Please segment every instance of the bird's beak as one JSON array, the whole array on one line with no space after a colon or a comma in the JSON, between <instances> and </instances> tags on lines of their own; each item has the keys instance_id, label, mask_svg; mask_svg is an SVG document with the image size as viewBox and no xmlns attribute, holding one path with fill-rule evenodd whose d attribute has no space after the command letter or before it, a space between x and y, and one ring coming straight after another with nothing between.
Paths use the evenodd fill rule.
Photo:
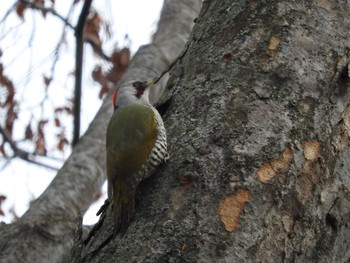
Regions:
<instances>
[{"instance_id":1,"label":"bird's beak","mask_svg":"<svg viewBox=\"0 0 350 263\"><path fill-rule=\"evenodd\" d=\"M145 81L146 87L148 87L154 84L156 80L156 78L155 78Z\"/></svg>"}]
</instances>

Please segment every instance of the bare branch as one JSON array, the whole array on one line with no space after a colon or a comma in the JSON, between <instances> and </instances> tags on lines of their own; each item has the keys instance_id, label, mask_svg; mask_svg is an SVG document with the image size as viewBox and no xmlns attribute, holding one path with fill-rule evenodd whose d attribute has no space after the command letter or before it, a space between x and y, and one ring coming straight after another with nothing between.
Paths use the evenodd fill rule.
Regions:
<instances>
[{"instance_id":1,"label":"bare branch","mask_svg":"<svg viewBox=\"0 0 350 263\"><path fill-rule=\"evenodd\" d=\"M24 150L19 148L15 142L14 142L7 131L0 126L0 133L3 137L5 143L6 141L10 146L13 151L14 151L14 156L12 157L17 157L21 159L30 163L38 165L43 167L46 168L57 171L58 169L47 164L34 160L35 155L34 153L30 153Z\"/></svg>"},{"instance_id":2,"label":"bare branch","mask_svg":"<svg viewBox=\"0 0 350 263\"><path fill-rule=\"evenodd\" d=\"M81 97L82 73L83 51L84 37L83 39L84 31L84 27L86 19L89 13L90 5L91 7L92 0L85 0L75 31L76 43L76 53L75 76L75 91L74 98L73 121L73 132L72 145L74 146L78 141L80 137L80 119Z\"/></svg>"},{"instance_id":3,"label":"bare branch","mask_svg":"<svg viewBox=\"0 0 350 263\"><path fill-rule=\"evenodd\" d=\"M14 3L11 7L10 9L9 7L9 9L4 16L0 21L0 25L1 24L5 21L8 16L15 8L17 4L18 3Z\"/></svg>"},{"instance_id":4,"label":"bare branch","mask_svg":"<svg viewBox=\"0 0 350 263\"><path fill-rule=\"evenodd\" d=\"M62 34L59 42L56 47L54 51L54 59L53 63L51 67L51 77L53 77L56 65L59 59L59 55L62 44L65 43L66 29L66 27L69 25L65 23L63 27ZM71 16L72 13L75 5L74 2L73 2L69 10L65 20L68 21ZM69 28L75 30L74 26Z\"/></svg>"},{"instance_id":5,"label":"bare branch","mask_svg":"<svg viewBox=\"0 0 350 263\"><path fill-rule=\"evenodd\" d=\"M57 13L55 9L50 7L44 7L46 6L36 4L27 0L20 0L18 1L28 5L30 8L46 12L50 13L55 16L59 18L61 20L69 27L74 30L75 29L74 26L69 23L69 21L62 16L58 13Z\"/></svg>"},{"instance_id":6,"label":"bare branch","mask_svg":"<svg viewBox=\"0 0 350 263\"><path fill-rule=\"evenodd\" d=\"M98 53L104 60L109 61L110 61L110 57L102 50L102 47L97 46L94 42L88 39L85 39L85 42L89 44L90 44L93 49L93 50L97 50Z\"/></svg>"}]
</instances>

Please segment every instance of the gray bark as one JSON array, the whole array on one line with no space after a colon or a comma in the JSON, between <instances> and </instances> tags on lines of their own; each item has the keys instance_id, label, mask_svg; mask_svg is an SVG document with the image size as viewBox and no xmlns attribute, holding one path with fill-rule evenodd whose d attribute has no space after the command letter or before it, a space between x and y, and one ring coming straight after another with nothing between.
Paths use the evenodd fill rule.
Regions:
<instances>
[{"instance_id":1,"label":"gray bark","mask_svg":"<svg viewBox=\"0 0 350 263\"><path fill-rule=\"evenodd\" d=\"M74 231L79 220L79 215L85 212L94 199L94 195L100 188L105 179L105 132L112 110L110 94L103 104L86 132L74 149L71 155L48 188L32 205L19 221L13 224L0 226L0 262L61 262L68 255L73 243ZM145 80L158 76L181 51L193 25L193 20L200 8L201 0L175 0L173 1L165 1L158 29L151 44L142 47L134 57L128 71L122 81L139 80ZM167 28L172 28L171 32Z\"/></svg>"},{"instance_id":2,"label":"gray bark","mask_svg":"<svg viewBox=\"0 0 350 263\"><path fill-rule=\"evenodd\" d=\"M350 196L349 137L350 133L349 78L348 71L349 53L350 3L345 1L324 0L316 1L213 1L204 1L202 11L193 30L187 52L177 65L167 85L170 104L164 119L170 147L171 159L139 187L135 215L125 237L116 237L102 247L101 245L110 231L109 217L84 250L84 262L348 262L350 258Z\"/></svg>"}]
</instances>

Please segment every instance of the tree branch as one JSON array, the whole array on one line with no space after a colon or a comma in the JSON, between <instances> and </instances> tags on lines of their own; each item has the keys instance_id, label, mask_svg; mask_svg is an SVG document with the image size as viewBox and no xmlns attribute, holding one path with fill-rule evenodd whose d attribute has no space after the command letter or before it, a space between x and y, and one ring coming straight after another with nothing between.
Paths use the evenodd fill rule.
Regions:
<instances>
[{"instance_id":1,"label":"tree branch","mask_svg":"<svg viewBox=\"0 0 350 263\"><path fill-rule=\"evenodd\" d=\"M89 13L90 5L91 7L92 0L85 0L77 25L75 29L76 45L75 82L74 106L73 113L73 131L72 146L76 145L80 137L80 119L81 97L82 74L82 70L84 41L83 34L84 36L84 27L86 19Z\"/></svg>"},{"instance_id":2,"label":"tree branch","mask_svg":"<svg viewBox=\"0 0 350 263\"><path fill-rule=\"evenodd\" d=\"M11 138L8 132L0 126L0 133L3 137L5 143L6 141L10 146L11 148L14 152L14 157L17 157L21 159L30 163L38 165L43 167L46 168L57 171L59 169L43 163L39 162L33 159L35 156L35 154L27 152L22 149L20 149L17 145Z\"/></svg>"}]
</instances>

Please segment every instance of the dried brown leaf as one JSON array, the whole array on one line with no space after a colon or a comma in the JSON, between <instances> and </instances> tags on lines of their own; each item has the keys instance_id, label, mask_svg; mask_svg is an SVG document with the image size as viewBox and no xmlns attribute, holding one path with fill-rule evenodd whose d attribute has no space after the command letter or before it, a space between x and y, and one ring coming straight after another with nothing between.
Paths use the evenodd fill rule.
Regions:
<instances>
[{"instance_id":1,"label":"dried brown leaf","mask_svg":"<svg viewBox=\"0 0 350 263\"><path fill-rule=\"evenodd\" d=\"M64 109L66 112L66 113L71 115L72 113L73 115L73 109L71 107L65 106Z\"/></svg>"},{"instance_id":2,"label":"dried brown leaf","mask_svg":"<svg viewBox=\"0 0 350 263\"><path fill-rule=\"evenodd\" d=\"M31 127L31 126L30 122L26 127L25 132L25 139L32 140L34 135Z\"/></svg>"},{"instance_id":3,"label":"dried brown leaf","mask_svg":"<svg viewBox=\"0 0 350 263\"><path fill-rule=\"evenodd\" d=\"M63 111L63 108L61 107L56 107L54 111L56 115L58 113L59 113Z\"/></svg>"},{"instance_id":4,"label":"dried brown leaf","mask_svg":"<svg viewBox=\"0 0 350 263\"><path fill-rule=\"evenodd\" d=\"M93 71L92 73L92 77L94 81L101 83L101 79L103 78L102 69L100 66L96 66Z\"/></svg>"},{"instance_id":5,"label":"dried brown leaf","mask_svg":"<svg viewBox=\"0 0 350 263\"><path fill-rule=\"evenodd\" d=\"M131 60L130 51L128 48L124 48L121 50L116 50L112 53L110 61L111 61L112 65L111 69L107 72L107 77L108 81L114 83L118 82L126 71L129 65Z\"/></svg>"},{"instance_id":6,"label":"dried brown leaf","mask_svg":"<svg viewBox=\"0 0 350 263\"><path fill-rule=\"evenodd\" d=\"M18 16L19 17L23 20L24 20L24 12L27 7L27 4L22 2L19 2L17 6L15 12L16 10L16 13Z\"/></svg>"},{"instance_id":7,"label":"dried brown leaf","mask_svg":"<svg viewBox=\"0 0 350 263\"><path fill-rule=\"evenodd\" d=\"M99 55L101 55L102 43L101 39L99 35L100 30L101 26L101 18L97 12L96 11L92 11L88 17L85 24L84 31L84 39L89 42L92 42L94 46L94 52L98 54Z\"/></svg>"},{"instance_id":8,"label":"dried brown leaf","mask_svg":"<svg viewBox=\"0 0 350 263\"><path fill-rule=\"evenodd\" d=\"M4 67L2 63L0 63L0 85L1 85L6 88L7 94L5 101L0 105L3 106L3 107L12 103L13 103L13 99L15 94L15 91L14 86L12 82L8 77L4 75Z\"/></svg>"},{"instance_id":9,"label":"dried brown leaf","mask_svg":"<svg viewBox=\"0 0 350 263\"><path fill-rule=\"evenodd\" d=\"M69 144L68 140L64 137L61 137L59 140L58 144L57 145L58 150L63 151L65 146Z\"/></svg>"},{"instance_id":10,"label":"dried brown leaf","mask_svg":"<svg viewBox=\"0 0 350 263\"><path fill-rule=\"evenodd\" d=\"M1 194L0 197L0 204L1 206L2 202L6 200L8 198L6 196Z\"/></svg>"},{"instance_id":11,"label":"dried brown leaf","mask_svg":"<svg viewBox=\"0 0 350 263\"><path fill-rule=\"evenodd\" d=\"M4 144L3 142L0 146L0 152L4 157L6 160L8 157L8 156L5 151Z\"/></svg>"},{"instance_id":12,"label":"dried brown leaf","mask_svg":"<svg viewBox=\"0 0 350 263\"><path fill-rule=\"evenodd\" d=\"M43 77L44 83L47 89L50 84L52 80L52 78L44 76Z\"/></svg>"},{"instance_id":13,"label":"dried brown leaf","mask_svg":"<svg viewBox=\"0 0 350 263\"><path fill-rule=\"evenodd\" d=\"M15 90L13 85L11 81L5 76L0 76L0 84L2 84L7 90L7 95L4 104L4 106L9 104L13 103L13 99L15 94Z\"/></svg>"},{"instance_id":14,"label":"dried brown leaf","mask_svg":"<svg viewBox=\"0 0 350 263\"><path fill-rule=\"evenodd\" d=\"M61 127L61 123L58 117L56 117L55 116L54 121L56 127Z\"/></svg>"},{"instance_id":15,"label":"dried brown leaf","mask_svg":"<svg viewBox=\"0 0 350 263\"><path fill-rule=\"evenodd\" d=\"M6 115L5 123L5 127L11 137L12 137L12 133L14 121L17 117L17 113L15 111L15 103L16 102L12 101L8 104L8 109Z\"/></svg>"},{"instance_id":16,"label":"dried brown leaf","mask_svg":"<svg viewBox=\"0 0 350 263\"><path fill-rule=\"evenodd\" d=\"M124 48L118 53L120 53L120 57L119 64L120 67L127 68L129 65L131 60L130 56L130 52L129 48Z\"/></svg>"},{"instance_id":17,"label":"dried brown leaf","mask_svg":"<svg viewBox=\"0 0 350 263\"><path fill-rule=\"evenodd\" d=\"M46 139L42 136L39 136L36 142L35 153L41 155L46 155L47 153L46 145L45 140Z\"/></svg>"},{"instance_id":18,"label":"dried brown leaf","mask_svg":"<svg viewBox=\"0 0 350 263\"><path fill-rule=\"evenodd\" d=\"M38 125L37 132L39 136L44 137L44 130L43 132L44 127L48 122L48 120L40 120L38 123Z\"/></svg>"},{"instance_id":19,"label":"dried brown leaf","mask_svg":"<svg viewBox=\"0 0 350 263\"><path fill-rule=\"evenodd\" d=\"M101 88L99 94L99 98L102 99L105 94L108 93L109 89L108 79L107 79L106 75L104 75L100 66L96 66L93 71L92 74L92 78L101 85Z\"/></svg>"},{"instance_id":20,"label":"dried brown leaf","mask_svg":"<svg viewBox=\"0 0 350 263\"><path fill-rule=\"evenodd\" d=\"M104 96L105 95L108 93L109 89L107 86L101 86L101 88L99 94L99 99L102 99Z\"/></svg>"}]
</instances>

